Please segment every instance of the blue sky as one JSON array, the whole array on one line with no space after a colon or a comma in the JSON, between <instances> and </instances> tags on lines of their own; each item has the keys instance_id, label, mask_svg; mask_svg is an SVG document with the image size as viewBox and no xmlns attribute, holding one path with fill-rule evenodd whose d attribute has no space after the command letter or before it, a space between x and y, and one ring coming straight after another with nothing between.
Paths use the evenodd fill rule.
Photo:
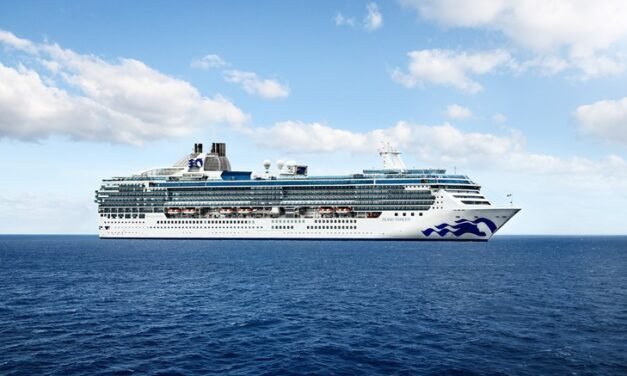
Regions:
<instances>
[{"instance_id":1,"label":"blue sky","mask_svg":"<svg viewBox=\"0 0 627 376\"><path fill-rule=\"evenodd\" d=\"M625 234L622 212L627 206L627 5L623 1L539 0L518 1L404 0L400 1L239 2L149 1L118 2L42 1L3 2L0 6L0 169L0 233L94 233L98 225L93 195L100 179L173 163L190 150L194 142L225 141L232 165L237 169L261 171L262 160L292 159L309 164L311 174L352 172L380 165L375 149L381 141L390 141L403 151L406 164L416 167L442 167L472 176L495 203L505 204L507 192L523 210L502 232L510 234Z\"/></svg>"}]
</instances>

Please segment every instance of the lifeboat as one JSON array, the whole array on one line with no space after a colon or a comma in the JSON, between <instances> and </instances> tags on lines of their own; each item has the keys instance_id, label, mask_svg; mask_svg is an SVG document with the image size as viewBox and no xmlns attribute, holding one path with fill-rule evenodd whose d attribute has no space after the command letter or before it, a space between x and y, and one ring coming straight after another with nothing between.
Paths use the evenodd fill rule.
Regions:
<instances>
[{"instance_id":1,"label":"lifeboat","mask_svg":"<svg viewBox=\"0 0 627 376\"><path fill-rule=\"evenodd\" d=\"M180 213L180 209L176 208L168 208L167 211L168 214L178 214Z\"/></svg>"},{"instance_id":2,"label":"lifeboat","mask_svg":"<svg viewBox=\"0 0 627 376\"><path fill-rule=\"evenodd\" d=\"M249 214L253 212L253 209L248 207L237 208L237 212L241 214Z\"/></svg>"},{"instance_id":3,"label":"lifeboat","mask_svg":"<svg viewBox=\"0 0 627 376\"><path fill-rule=\"evenodd\" d=\"M186 208L182 210L182 213L185 214L194 214L196 213L196 209L194 208Z\"/></svg>"},{"instance_id":4,"label":"lifeboat","mask_svg":"<svg viewBox=\"0 0 627 376\"><path fill-rule=\"evenodd\" d=\"M344 215L348 214L352 211L351 208L347 207L340 207L335 210L336 213Z\"/></svg>"},{"instance_id":5,"label":"lifeboat","mask_svg":"<svg viewBox=\"0 0 627 376\"><path fill-rule=\"evenodd\" d=\"M323 207L319 208L319 213L322 214L332 214L334 211L334 209L329 207Z\"/></svg>"},{"instance_id":6,"label":"lifeboat","mask_svg":"<svg viewBox=\"0 0 627 376\"><path fill-rule=\"evenodd\" d=\"M222 208L219 210L220 214L224 214L228 215L233 213L233 208Z\"/></svg>"}]
</instances>

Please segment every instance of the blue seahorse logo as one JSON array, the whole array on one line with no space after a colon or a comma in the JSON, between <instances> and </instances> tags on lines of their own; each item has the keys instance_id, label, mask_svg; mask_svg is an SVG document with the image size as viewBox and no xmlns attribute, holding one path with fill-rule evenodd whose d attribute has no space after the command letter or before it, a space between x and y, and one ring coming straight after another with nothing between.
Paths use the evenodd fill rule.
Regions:
<instances>
[{"instance_id":1,"label":"blue seahorse logo","mask_svg":"<svg viewBox=\"0 0 627 376\"><path fill-rule=\"evenodd\" d=\"M484 223L493 234L497 227L494 222L486 218L478 218L473 221L462 219L458 220L452 225L447 223L443 223L432 228L428 228L422 231L423 234L428 237L434 232L442 237L451 232L456 237L469 233L482 237L488 235L477 227L479 223Z\"/></svg>"}]
</instances>

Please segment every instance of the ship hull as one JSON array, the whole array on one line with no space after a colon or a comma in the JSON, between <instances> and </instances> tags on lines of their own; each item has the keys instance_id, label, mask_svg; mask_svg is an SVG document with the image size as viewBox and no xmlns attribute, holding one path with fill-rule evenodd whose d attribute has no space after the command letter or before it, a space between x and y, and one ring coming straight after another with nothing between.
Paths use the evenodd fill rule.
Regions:
<instances>
[{"instance_id":1,"label":"ship hull","mask_svg":"<svg viewBox=\"0 0 627 376\"><path fill-rule=\"evenodd\" d=\"M287 239L323 240L327 239L342 240L414 240L437 241L487 241L521 209L515 208L486 208L484 209L467 209L394 212L384 212L379 218L354 218L346 217L324 218L259 218L251 217L189 218L168 218L163 214L146 214L145 218L115 219L100 218L99 237L105 239Z\"/></svg>"}]
</instances>

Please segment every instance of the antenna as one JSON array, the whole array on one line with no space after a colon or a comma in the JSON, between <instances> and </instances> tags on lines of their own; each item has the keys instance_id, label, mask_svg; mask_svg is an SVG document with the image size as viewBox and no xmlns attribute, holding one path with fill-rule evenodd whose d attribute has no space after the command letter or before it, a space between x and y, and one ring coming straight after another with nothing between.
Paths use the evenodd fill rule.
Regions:
<instances>
[{"instance_id":1,"label":"antenna","mask_svg":"<svg viewBox=\"0 0 627 376\"><path fill-rule=\"evenodd\" d=\"M506 197L507 197L511 200L509 202L511 207L513 207L513 201L512 194L510 193L508 193Z\"/></svg>"},{"instance_id":2,"label":"antenna","mask_svg":"<svg viewBox=\"0 0 627 376\"><path fill-rule=\"evenodd\" d=\"M401 153L397 150L388 142L384 142L378 151L383 161L383 165L384 169L391 169L400 170L402 173L406 169L405 165L400 156Z\"/></svg>"}]
</instances>

